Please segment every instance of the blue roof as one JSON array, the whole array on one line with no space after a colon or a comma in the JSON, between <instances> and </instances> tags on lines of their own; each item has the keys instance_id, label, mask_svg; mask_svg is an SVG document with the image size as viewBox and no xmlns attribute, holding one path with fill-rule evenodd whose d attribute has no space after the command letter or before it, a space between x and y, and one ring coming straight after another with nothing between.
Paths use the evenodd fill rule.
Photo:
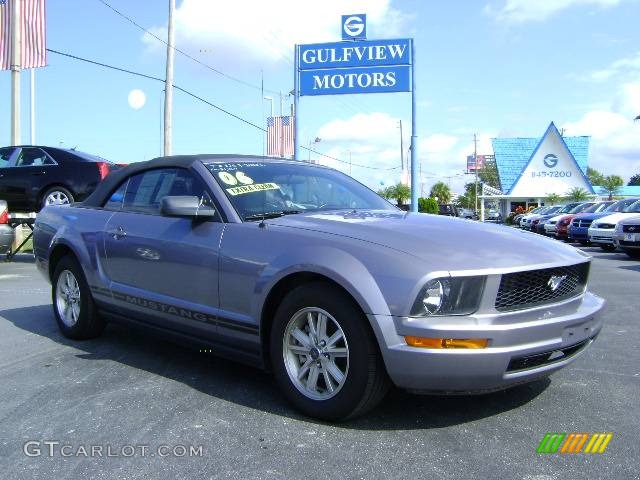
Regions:
<instances>
[{"instance_id":1,"label":"blue roof","mask_svg":"<svg viewBox=\"0 0 640 480\"><path fill-rule=\"evenodd\" d=\"M616 192L615 196L632 197L640 197L640 186L623 186ZM608 192L601 186L593 186L594 189L597 195L602 196L608 196Z\"/></svg>"},{"instance_id":2,"label":"blue roof","mask_svg":"<svg viewBox=\"0 0 640 480\"><path fill-rule=\"evenodd\" d=\"M555 127L552 122L543 137L496 138L492 139L492 143L501 185L502 192L509 192L525 169L533 155L545 136ZM577 137L562 137L569 151L585 176L588 164L588 150L590 137L586 136L581 136Z\"/></svg>"}]
</instances>

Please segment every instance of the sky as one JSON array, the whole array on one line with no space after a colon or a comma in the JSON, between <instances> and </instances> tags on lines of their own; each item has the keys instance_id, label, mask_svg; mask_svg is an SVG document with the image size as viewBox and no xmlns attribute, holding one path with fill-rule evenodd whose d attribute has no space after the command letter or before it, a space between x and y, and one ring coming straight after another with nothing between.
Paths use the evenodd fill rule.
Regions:
<instances>
[{"instance_id":1,"label":"sky","mask_svg":"<svg viewBox=\"0 0 640 480\"><path fill-rule=\"evenodd\" d=\"M280 91L286 115L292 101L294 44L340 41L340 15L367 13L367 39L414 38L416 52L415 73L417 159L421 173L421 193L427 194L432 184L442 179L457 193L471 177L464 174L467 155L473 153L473 134L478 134L478 154L492 154L491 138L499 136L541 137L551 120L568 135L591 135L590 165L606 174L619 174L626 180L640 169L640 123L632 121L640 112L640 0L499 0L442 2L411 0L289 0L255 1L177 0L175 46L201 63L176 53L174 84L256 125L265 126L272 102L262 96L273 97L274 112L280 114ZM48 66L36 70L36 144L77 148L121 163L145 160L162 155L162 83L48 53ZM301 149L301 156L341 170L375 189L398 182L401 178L400 119L406 156L411 134L411 93L301 97L298 116L300 144L343 161L339 162ZM167 1L87 0L48 0L47 13L47 48L161 78L165 75L166 46L109 8L105 2L157 37L166 38L168 7ZM174 94L173 154L214 153L264 154L266 134L258 129L176 90ZM10 143L10 72L0 71L0 144ZM22 74L22 143L29 143L29 74Z\"/></svg>"}]
</instances>

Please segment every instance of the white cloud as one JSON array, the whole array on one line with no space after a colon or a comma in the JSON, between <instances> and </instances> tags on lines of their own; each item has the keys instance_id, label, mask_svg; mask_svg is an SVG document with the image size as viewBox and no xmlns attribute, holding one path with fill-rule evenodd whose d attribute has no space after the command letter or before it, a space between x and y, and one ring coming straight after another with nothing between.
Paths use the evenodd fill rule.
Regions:
<instances>
[{"instance_id":1,"label":"white cloud","mask_svg":"<svg viewBox=\"0 0 640 480\"><path fill-rule=\"evenodd\" d=\"M610 110L597 110L589 112L575 122L569 122L563 125L566 135L587 135L591 136L590 154L589 165L605 174L616 174L621 176L625 179L636 173L640 173L640 123L634 123L633 118L640 113L640 84L626 84L621 87L619 92L614 99Z\"/></svg>"},{"instance_id":2,"label":"white cloud","mask_svg":"<svg viewBox=\"0 0 640 480\"><path fill-rule=\"evenodd\" d=\"M573 7L586 6L594 6L602 8L612 7L617 5L623 0L506 0L503 7L497 9L490 4L487 4L484 9L485 13L493 17L500 22L515 24L531 21L542 21L562 11Z\"/></svg>"},{"instance_id":3,"label":"white cloud","mask_svg":"<svg viewBox=\"0 0 640 480\"><path fill-rule=\"evenodd\" d=\"M613 77L630 74L636 76L640 75L640 50L633 55L614 61L610 65L603 69L593 71L585 77L581 78L596 82L600 82L609 80Z\"/></svg>"},{"instance_id":4,"label":"white cloud","mask_svg":"<svg viewBox=\"0 0 640 480\"><path fill-rule=\"evenodd\" d=\"M312 43L326 41L336 41L340 39L340 15L347 13L366 13L369 36L393 36L401 33L409 16L390 6L391 0L325 0L320 4L296 0L280 0L273 2L250 0L237 0L226 2L203 0L183 0L175 14L176 46L189 51L212 50L209 58L212 63L219 65L228 63L237 64L240 57L246 65L251 61L274 62L293 59L293 52L295 43ZM161 50L163 46L156 40L145 35L142 40L152 48ZM150 29L161 38L166 38L166 24Z\"/></svg>"}]
</instances>

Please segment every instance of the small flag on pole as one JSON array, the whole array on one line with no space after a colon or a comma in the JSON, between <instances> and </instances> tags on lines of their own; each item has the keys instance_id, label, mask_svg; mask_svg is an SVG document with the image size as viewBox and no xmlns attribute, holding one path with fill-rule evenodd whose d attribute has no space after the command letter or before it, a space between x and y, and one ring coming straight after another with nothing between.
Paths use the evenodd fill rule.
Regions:
<instances>
[{"instance_id":1,"label":"small flag on pole","mask_svg":"<svg viewBox=\"0 0 640 480\"><path fill-rule=\"evenodd\" d=\"M272 156L289 157L293 156L293 124L294 118L290 116L279 116L275 117L268 117L267 122L267 155Z\"/></svg>"},{"instance_id":2,"label":"small flag on pole","mask_svg":"<svg viewBox=\"0 0 640 480\"><path fill-rule=\"evenodd\" d=\"M20 68L27 69L46 66L46 37L45 14L45 0L20 0L20 23L22 43ZM7 70L11 68L11 12L15 0L0 0L0 70Z\"/></svg>"}]
</instances>

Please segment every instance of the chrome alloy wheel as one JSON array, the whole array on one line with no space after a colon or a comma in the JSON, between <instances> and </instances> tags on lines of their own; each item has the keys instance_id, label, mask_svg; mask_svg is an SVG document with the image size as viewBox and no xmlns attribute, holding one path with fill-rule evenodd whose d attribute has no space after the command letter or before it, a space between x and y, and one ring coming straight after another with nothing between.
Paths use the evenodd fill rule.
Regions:
<instances>
[{"instance_id":1,"label":"chrome alloy wheel","mask_svg":"<svg viewBox=\"0 0 640 480\"><path fill-rule=\"evenodd\" d=\"M60 205L69 204L70 200L68 196L64 192L55 190L48 194L45 200L45 205Z\"/></svg>"},{"instance_id":2,"label":"chrome alloy wheel","mask_svg":"<svg viewBox=\"0 0 640 480\"><path fill-rule=\"evenodd\" d=\"M72 272L64 269L58 277L56 288L56 307L58 315L64 324L69 327L73 327L78 321L80 313L80 288L76 278Z\"/></svg>"},{"instance_id":3,"label":"chrome alloy wheel","mask_svg":"<svg viewBox=\"0 0 640 480\"><path fill-rule=\"evenodd\" d=\"M289 378L294 385L303 395L313 400L326 400L336 395L345 383L348 374L349 364L349 350L346 337L340 325L333 316L324 310L316 307L303 308L295 313L289 321L284 332L283 347L283 358Z\"/></svg>"}]
</instances>

